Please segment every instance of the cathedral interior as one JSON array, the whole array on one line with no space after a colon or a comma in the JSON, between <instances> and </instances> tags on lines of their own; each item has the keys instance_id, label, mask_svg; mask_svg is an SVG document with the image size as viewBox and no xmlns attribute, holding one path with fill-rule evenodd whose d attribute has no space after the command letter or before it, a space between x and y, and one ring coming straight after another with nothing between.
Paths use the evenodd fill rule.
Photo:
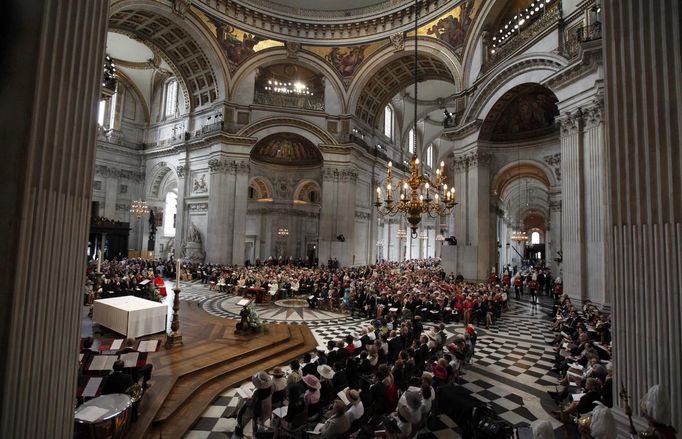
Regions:
<instances>
[{"instance_id":1,"label":"cathedral interior","mask_svg":"<svg viewBox=\"0 0 682 439\"><path fill-rule=\"evenodd\" d=\"M152 259L242 267L275 262L357 267L438 259L444 272L471 282L488 282L490 276L540 263L578 308L592 302L612 317L614 392L627 388L637 428L647 425L638 403L655 383L669 390L671 425L682 429L680 361L682 353L682 59L680 39L681 8L678 0L347 0L341 3L304 0L10 0L3 32L2 141L3 230L0 284L1 436L10 438L72 437L77 348L81 331L84 266L97 260ZM380 207L388 176L408 178L416 161L419 174L455 189L448 214L424 215L413 225L406 215L384 215ZM507 419L511 422L551 419L544 391L556 388L545 376L515 383L478 356L468 382L494 382L535 402ZM521 349L545 351L552 336L519 301L491 337ZM239 306L221 302L196 282L183 284L183 294L212 316L239 315ZM624 400L615 395L613 409L620 437L630 437ZM320 344L332 327L319 312L311 329ZM209 437L198 422L184 437ZM551 421L558 437L571 437L556 420ZM277 323L282 319L262 308L263 319Z\"/></svg>"}]
</instances>

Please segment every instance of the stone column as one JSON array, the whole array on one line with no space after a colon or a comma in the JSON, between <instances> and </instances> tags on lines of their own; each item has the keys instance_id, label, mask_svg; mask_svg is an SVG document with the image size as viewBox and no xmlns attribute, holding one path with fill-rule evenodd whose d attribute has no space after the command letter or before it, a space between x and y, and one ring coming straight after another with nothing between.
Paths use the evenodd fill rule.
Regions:
<instances>
[{"instance_id":1,"label":"stone column","mask_svg":"<svg viewBox=\"0 0 682 439\"><path fill-rule=\"evenodd\" d=\"M604 139L604 126L602 122L602 102L600 98L590 105L582 108L585 125L584 138L584 150L585 204L584 208L585 216L585 235L586 247L585 254L587 279L586 280L586 297L597 303L610 303L605 286L606 267L605 250L605 239L607 231L607 215L608 205L607 201L605 148Z\"/></svg>"},{"instance_id":2,"label":"stone column","mask_svg":"<svg viewBox=\"0 0 682 439\"><path fill-rule=\"evenodd\" d=\"M250 169L247 161L236 161L234 168L235 189L234 196L234 203L232 211L229 214L233 215L233 231L232 264L244 265L244 261L246 225L246 215L248 196L249 174ZM296 238L296 231L292 229L291 231L294 235L292 241Z\"/></svg>"},{"instance_id":3,"label":"stone column","mask_svg":"<svg viewBox=\"0 0 682 439\"><path fill-rule=\"evenodd\" d=\"M490 193L490 178L489 167L491 156L483 151L476 150L456 158L456 183L463 181L463 187L456 186L457 192L460 196L460 205L456 207L457 213L457 219L464 217L463 235L457 236L458 242L458 261L457 265L465 279L480 280L487 278L493 259L491 252L491 239L495 240L495 236L491 236ZM456 222L455 228L459 229Z\"/></svg>"},{"instance_id":4,"label":"stone column","mask_svg":"<svg viewBox=\"0 0 682 439\"><path fill-rule=\"evenodd\" d=\"M562 251L562 244L561 240L562 232L561 222L562 214L562 205L560 195L550 188L549 212L550 216L545 237L546 243L546 252L547 262L553 277L560 276L563 260L561 265L554 260L559 257L558 251Z\"/></svg>"},{"instance_id":5,"label":"stone column","mask_svg":"<svg viewBox=\"0 0 682 439\"><path fill-rule=\"evenodd\" d=\"M646 2L635 0L603 0L602 4L604 19L605 97L607 185L610 199L610 228L607 237L607 257L611 264L607 272L607 290L612 291L615 382L623 381L632 396L635 415L639 412L639 400L651 385L659 383L666 388L671 404L672 423L679 433L682 428L682 376L679 371L682 358L682 208L682 81L681 8L678 0L665 0Z\"/></svg>"},{"instance_id":6,"label":"stone column","mask_svg":"<svg viewBox=\"0 0 682 439\"><path fill-rule=\"evenodd\" d=\"M5 438L72 438L74 405L77 379L80 321L83 297L84 253L87 242L95 158L96 122L106 38L109 2L102 0L48 0L28 2L11 0L3 5L4 31L3 63L12 68L4 69L0 119L3 159L0 163L0 184L3 196L3 208L0 212L0 389L2 404L0 411L0 431Z\"/></svg>"},{"instance_id":7,"label":"stone column","mask_svg":"<svg viewBox=\"0 0 682 439\"><path fill-rule=\"evenodd\" d=\"M235 185L235 162L225 157L211 158L208 163L210 171L209 200L207 224L207 230L210 235L205 238L206 261L211 263L226 264L232 264L232 257L234 221L233 211L234 207Z\"/></svg>"},{"instance_id":8,"label":"stone column","mask_svg":"<svg viewBox=\"0 0 682 439\"><path fill-rule=\"evenodd\" d=\"M337 200L339 188L338 187L338 169L334 168L326 167L323 170L323 183L321 189L322 206L320 212L319 256L319 263L326 266L328 260L333 257L333 245L336 239L337 221Z\"/></svg>"},{"instance_id":9,"label":"stone column","mask_svg":"<svg viewBox=\"0 0 682 439\"><path fill-rule=\"evenodd\" d=\"M573 113L567 112L561 116L561 153L562 197L563 207L561 213L562 232L563 272L564 291L572 298L580 300L586 298L586 270L583 198L584 189L583 156L583 119L581 109Z\"/></svg>"},{"instance_id":10,"label":"stone column","mask_svg":"<svg viewBox=\"0 0 682 439\"><path fill-rule=\"evenodd\" d=\"M189 167L183 164L176 166L176 171L178 178L178 191L176 221L176 229L174 242L175 254L175 258L181 258L182 256L181 252L186 232L186 228L185 226L187 213L185 203L185 194L189 192L187 186L189 183L189 179L185 177L189 172ZM208 241L204 238L204 242Z\"/></svg>"}]
</instances>

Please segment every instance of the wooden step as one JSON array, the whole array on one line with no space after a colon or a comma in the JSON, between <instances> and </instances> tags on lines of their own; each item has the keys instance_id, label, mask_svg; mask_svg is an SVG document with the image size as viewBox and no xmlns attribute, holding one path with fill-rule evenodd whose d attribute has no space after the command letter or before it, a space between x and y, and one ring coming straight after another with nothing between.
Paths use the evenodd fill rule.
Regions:
<instances>
[{"instance_id":1,"label":"wooden step","mask_svg":"<svg viewBox=\"0 0 682 439\"><path fill-rule=\"evenodd\" d=\"M313 350L317 344L314 337L307 327L293 325L288 327L291 332L291 339L284 343L273 345L271 349L263 350L212 371L214 373L203 372L199 375L206 381L187 392L187 388L183 382L182 388L183 392L178 391L179 398L169 398L157 415L154 423L145 434L144 438L159 438L163 432L163 438L181 438L191 427L211 403L224 391L238 385L249 378L259 370L268 370L276 366L284 364ZM188 380L189 382L197 384L195 380ZM176 390L174 386L171 394Z\"/></svg>"}]
</instances>

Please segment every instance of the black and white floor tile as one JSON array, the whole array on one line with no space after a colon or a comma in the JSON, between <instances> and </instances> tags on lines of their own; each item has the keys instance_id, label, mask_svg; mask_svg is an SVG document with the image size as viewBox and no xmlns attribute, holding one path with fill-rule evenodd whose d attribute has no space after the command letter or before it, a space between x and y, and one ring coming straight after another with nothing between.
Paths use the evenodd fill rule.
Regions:
<instances>
[{"instance_id":1,"label":"black and white floor tile","mask_svg":"<svg viewBox=\"0 0 682 439\"><path fill-rule=\"evenodd\" d=\"M554 355L553 348L546 342L554 338L547 318L552 306L546 300L539 306L530 306L527 300L516 301L511 299L507 312L489 329L480 328L473 364L467 366L461 386L472 396L490 405L500 417L517 426L528 425L537 419L549 420L554 427L557 439L568 437L562 424L551 417L547 410L554 408L545 391L554 388L559 380L551 371ZM230 437L236 425L236 412L241 400L236 389L229 389L214 402L185 437L190 439L221 438ZM369 320L345 316L345 320L313 320L302 322L310 325L319 345L357 332L362 325L369 324ZM454 422L445 415L439 415L430 431L422 430L418 437L422 439L460 439L460 431ZM210 297L208 295L200 302L207 312L227 318L236 318L227 306L215 305L223 303L228 296L224 295ZM450 336L463 331L463 324L449 324L446 328ZM276 313L269 317L277 322ZM246 437L252 433L247 428ZM248 382L242 386L251 387Z\"/></svg>"}]
</instances>

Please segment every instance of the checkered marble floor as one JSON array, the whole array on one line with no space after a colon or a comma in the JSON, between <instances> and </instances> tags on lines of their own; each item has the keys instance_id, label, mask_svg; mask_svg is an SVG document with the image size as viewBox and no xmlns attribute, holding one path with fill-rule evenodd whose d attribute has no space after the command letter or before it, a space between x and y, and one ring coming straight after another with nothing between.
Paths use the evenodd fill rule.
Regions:
<instances>
[{"instance_id":1,"label":"checkered marble floor","mask_svg":"<svg viewBox=\"0 0 682 439\"><path fill-rule=\"evenodd\" d=\"M558 380L551 370L555 351L546 342L554 338L547 318L552 305L545 300L538 306L531 306L527 300L516 301L511 299L509 308L489 330L477 328L479 334L473 364L467 365L461 386L472 396L490 405L500 417L517 426L527 425L537 419L549 420L555 428L556 439L571 437L560 422L551 417L546 410L556 408L545 392L556 387ZM214 402L185 437L190 438L229 438L236 425L236 408L241 402L236 389L230 389ZM355 333L362 324L368 324L369 320L355 319L351 322L338 322L314 325L311 329L320 344ZM459 429L452 420L445 415L439 415L437 420L433 423L431 431L422 430L418 437L422 439L457 439L461 437ZM450 324L445 328L449 335L463 332L463 324ZM242 386L253 387L248 381ZM251 437L251 432L247 430L247 437Z\"/></svg>"}]
</instances>

